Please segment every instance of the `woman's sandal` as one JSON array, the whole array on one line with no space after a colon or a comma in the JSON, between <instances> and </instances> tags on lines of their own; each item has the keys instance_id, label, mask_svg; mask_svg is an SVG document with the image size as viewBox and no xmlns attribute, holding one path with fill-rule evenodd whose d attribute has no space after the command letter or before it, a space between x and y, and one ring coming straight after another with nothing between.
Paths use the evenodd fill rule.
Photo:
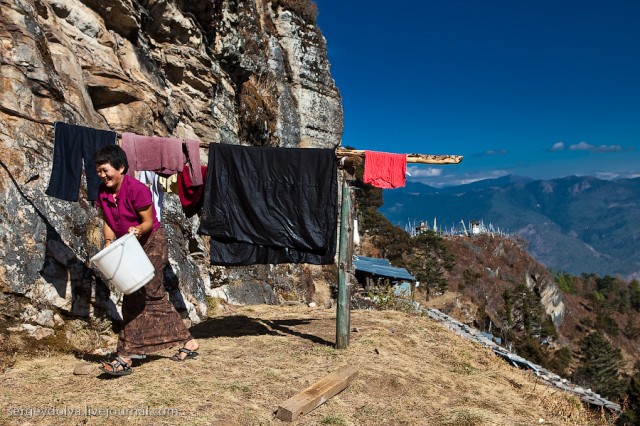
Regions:
<instances>
[{"instance_id":1,"label":"woman's sandal","mask_svg":"<svg viewBox=\"0 0 640 426\"><path fill-rule=\"evenodd\" d=\"M174 361L184 361L188 359L192 359L197 357L199 355L198 352L190 350L186 348L180 348L170 359ZM185 352L186 356L182 358L181 358L180 354Z\"/></svg>"},{"instance_id":2,"label":"woman's sandal","mask_svg":"<svg viewBox=\"0 0 640 426\"><path fill-rule=\"evenodd\" d=\"M109 363L104 363L99 369L105 373L111 375L116 376L120 376L129 375L133 373L131 366L127 363L118 355L115 360ZM109 369L104 367L109 366Z\"/></svg>"}]
</instances>

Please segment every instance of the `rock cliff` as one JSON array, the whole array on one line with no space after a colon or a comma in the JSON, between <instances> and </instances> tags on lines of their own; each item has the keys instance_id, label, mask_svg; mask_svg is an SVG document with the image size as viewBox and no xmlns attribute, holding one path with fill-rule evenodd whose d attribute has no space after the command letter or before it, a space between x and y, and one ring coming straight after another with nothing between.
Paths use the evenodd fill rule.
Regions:
<instances>
[{"instance_id":1,"label":"rock cliff","mask_svg":"<svg viewBox=\"0 0 640 426\"><path fill-rule=\"evenodd\" d=\"M325 42L306 1L228 0L206 0L195 2L171 0L0 0L0 209L0 291L27 296L36 307L54 306L73 314L83 316L108 314L117 318L118 299L85 263L101 246L101 227L96 208L86 200L83 183L79 202L62 201L45 195L51 171L55 121L59 121L102 129L200 140L203 144L220 143L333 148L340 144L343 127L341 98L330 73ZM170 253L171 269L166 271L172 299L196 322L206 311L205 296L209 286L228 272L221 268L210 267L206 261L206 241L196 234L198 218L185 219L175 193L165 197L163 219L171 241ZM207 150L202 148L201 157L206 160Z\"/></svg>"}]
</instances>

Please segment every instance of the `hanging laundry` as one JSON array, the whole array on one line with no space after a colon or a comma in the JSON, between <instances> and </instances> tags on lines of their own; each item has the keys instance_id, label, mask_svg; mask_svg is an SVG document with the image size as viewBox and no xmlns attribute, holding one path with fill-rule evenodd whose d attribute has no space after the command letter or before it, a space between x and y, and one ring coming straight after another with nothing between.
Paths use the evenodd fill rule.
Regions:
<instances>
[{"instance_id":1,"label":"hanging laundry","mask_svg":"<svg viewBox=\"0 0 640 426\"><path fill-rule=\"evenodd\" d=\"M87 199L94 202L97 198L100 182L94 162L94 155L101 148L108 145L115 145L117 136L115 132L90 128L82 126L56 122L54 126L54 149L52 170L48 187L45 193L50 196L69 201L78 201L83 162L84 166L87 185Z\"/></svg>"},{"instance_id":2,"label":"hanging laundry","mask_svg":"<svg viewBox=\"0 0 640 426\"><path fill-rule=\"evenodd\" d=\"M178 193L178 174L173 174L168 176L159 175L158 177L160 186L165 193Z\"/></svg>"},{"instance_id":3,"label":"hanging laundry","mask_svg":"<svg viewBox=\"0 0 640 426\"><path fill-rule=\"evenodd\" d=\"M406 180L406 154L398 154L370 151L365 151L364 177L363 178L364 183L370 184L373 186L386 189L404 187Z\"/></svg>"},{"instance_id":4,"label":"hanging laundry","mask_svg":"<svg viewBox=\"0 0 640 426\"><path fill-rule=\"evenodd\" d=\"M353 222L353 242L354 246L359 246L360 244L360 237L359 232L358 219L354 217Z\"/></svg>"},{"instance_id":5,"label":"hanging laundry","mask_svg":"<svg viewBox=\"0 0 640 426\"><path fill-rule=\"evenodd\" d=\"M164 197L164 193L159 183L159 176L155 172L149 171L137 171L136 174L136 178L142 183L149 187L151 191L153 204L154 204L156 215L158 222L161 222L161 218L162 206Z\"/></svg>"},{"instance_id":6,"label":"hanging laundry","mask_svg":"<svg viewBox=\"0 0 640 426\"><path fill-rule=\"evenodd\" d=\"M198 186L203 185L203 176L201 173L200 150L200 142L192 140L186 140L185 144L187 155L186 164L192 186Z\"/></svg>"},{"instance_id":7,"label":"hanging laundry","mask_svg":"<svg viewBox=\"0 0 640 426\"><path fill-rule=\"evenodd\" d=\"M124 133L122 136L122 148L126 152L129 165L128 175L134 176L134 172L139 170L152 171L163 174L168 175L176 174L182 170L185 163L185 157L182 147L182 141L174 138L154 137L142 136L132 133Z\"/></svg>"},{"instance_id":8,"label":"hanging laundry","mask_svg":"<svg viewBox=\"0 0 640 426\"><path fill-rule=\"evenodd\" d=\"M178 193L183 210L187 218L194 216L202 207L204 199L204 185L202 184L194 186L191 181L191 177L187 166L186 165L182 173L178 174ZM203 182L203 176L206 176L207 166L201 166L200 181Z\"/></svg>"},{"instance_id":9,"label":"hanging laundry","mask_svg":"<svg viewBox=\"0 0 640 426\"><path fill-rule=\"evenodd\" d=\"M338 211L335 152L330 149L320 149L249 147L235 145L211 144L209 148L209 171L206 176L204 203L199 233L211 236L211 263L221 265L240 265L284 263L332 264L335 258Z\"/></svg>"}]
</instances>

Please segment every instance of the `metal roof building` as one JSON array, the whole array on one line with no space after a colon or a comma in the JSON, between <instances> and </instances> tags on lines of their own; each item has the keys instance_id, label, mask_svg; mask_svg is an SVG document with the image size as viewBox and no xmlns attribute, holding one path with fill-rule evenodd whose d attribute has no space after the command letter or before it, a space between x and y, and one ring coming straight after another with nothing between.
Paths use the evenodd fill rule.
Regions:
<instances>
[{"instance_id":1,"label":"metal roof building","mask_svg":"<svg viewBox=\"0 0 640 426\"><path fill-rule=\"evenodd\" d=\"M387 277L393 279L412 281L417 281L417 279L413 276L404 268L393 267L387 259L376 258L354 255L353 266L356 272L364 272L369 274Z\"/></svg>"}]
</instances>

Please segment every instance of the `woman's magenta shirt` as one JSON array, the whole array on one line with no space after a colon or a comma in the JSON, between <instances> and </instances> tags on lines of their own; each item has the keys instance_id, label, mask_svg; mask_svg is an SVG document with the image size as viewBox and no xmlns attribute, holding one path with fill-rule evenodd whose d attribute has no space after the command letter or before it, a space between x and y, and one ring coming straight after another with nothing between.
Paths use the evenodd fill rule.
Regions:
<instances>
[{"instance_id":1,"label":"woman's magenta shirt","mask_svg":"<svg viewBox=\"0 0 640 426\"><path fill-rule=\"evenodd\" d=\"M104 217L110 228L114 231L116 238L125 235L130 227L140 225L141 221L137 212L151 205L153 224L152 231L146 234L140 238L140 243L144 244L153 231L160 227L152 200L151 192L149 188L134 178L124 174L122 183L117 197L118 203L116 204L113 197L113 193L108 191L104 184L101 183L97 199L96 204L104 213Z\"/></svg>"}]
</instances>

